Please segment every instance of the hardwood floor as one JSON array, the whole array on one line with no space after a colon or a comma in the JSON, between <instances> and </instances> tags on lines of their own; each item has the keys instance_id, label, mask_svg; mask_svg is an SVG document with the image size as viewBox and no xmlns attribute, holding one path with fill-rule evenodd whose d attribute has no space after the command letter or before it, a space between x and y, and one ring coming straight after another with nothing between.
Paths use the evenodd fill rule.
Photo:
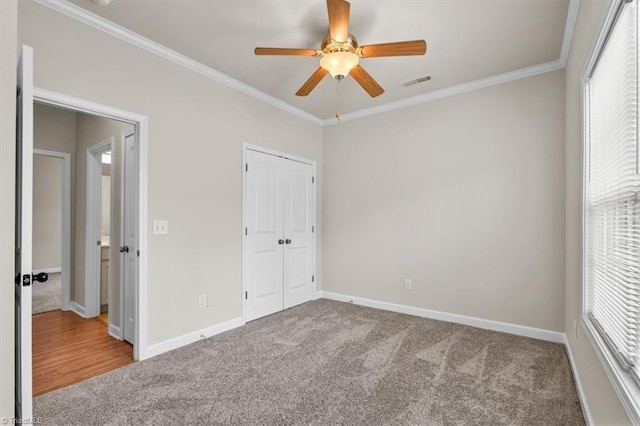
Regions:
<instances>
[{"instance_id":1,"label":"hardwood floor","mask_svg":"<svg viewBox=\"0 0 640 426\"><path fill-rule=\"evenodd\" d=\"M97 318L100 322L107 326L108 326L108 312L102 312Z\"/></svg>"},{"instance_id":2,"label":"hardwood floor","mask_svg":"<svg viewBox=\"0 0 640 426\"><path fill-rule=\"evenodd\" d=\"M127 365L133 363L133 347L129 343L118 340L108 335L107 326L96 318L86 319L71 312L58 310L35 315L33 317L33 395L37 396L47 392L67 386Z\"/></svg>"}]
</instances>

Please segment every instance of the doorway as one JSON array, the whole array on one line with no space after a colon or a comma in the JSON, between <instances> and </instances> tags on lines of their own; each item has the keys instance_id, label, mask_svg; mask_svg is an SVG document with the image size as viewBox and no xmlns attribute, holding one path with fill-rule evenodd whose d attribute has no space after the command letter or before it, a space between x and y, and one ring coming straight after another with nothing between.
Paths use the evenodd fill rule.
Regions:
<instances>
[{"instance_id":1,"label":"doorway","mask_svg":"<svg viewBox=\"0 0 640 426\"><path fill-rule=\"evenodd\" d=\"M136 347L136 302L139 252L138 243L138 214L137 199L138 195L137 174L138 154L136 133L133 127L124 126L117 136L113 136L88 148L87 153L87 181L85 241L85 316L90 317L98 316L106 322L110 335L120 340L124 340Z\"/></svg>"},{"instance_id":2,"label":"doorway","mask_svg":"<svg viewBox=\"0 0 640 426\"><path fill-rule=\"evenodd\" d=\"M47 281L33 283L32 294L32 313L36 314L53 310L61 310L66 311L70 309L71 245L71 153L34 148L33 159L33 266L33 274L48 274Z\"/></svg>"},{"instance_id":3,"label":"doorway","mask_svg":"<svg viewBox=\"0 0 640 426\"><path fill-rule=\"evenodd\" d=\"M55 148L65 152L59 156L73 159L71 170L74 176L70 200L74 214L70 228L62 233L68 239L74 239L71 278L71 312L61 312L61 304L33 316L33 394L38 395L114 369L133 362L134 331L124 343L120 317L124 303L119 274L110 272L118 269L125 256L118 250L121 240L119 228L125 224L122 215L131 209L119 201L127 186L135 186L136 178L135 172L126 179L114 175L122 172L124 165L124 131L128 134L135 152L136 129L131 124L69 109L64 109L36 103L34 107L34 139L35 153L44 152L41 148ZM34 159L33 202L33 246L34 272L39 272L39 265L49 266L57 262L43 257L38 248L46 243L48 234L60 234L60 204L51 203L47 198L60 198L60 190L54 192L51 187L61 187L60 170L42 160L36 155ZM55 268L49 268L49 281L32 283L34 315L37 307L38 288L53 287L60 282ZM130 295L135 319L135 290ZM134 290L137 275L128 277ZM76 347L83 346L82 356L78 357ZM46 254L61 256L59 243L56 252ZM128 205L135 205L135 198L130 200ZM56 221L57 227L51 226L51 220ZM66 212L62 215L67 219L70 213ZM137 230L131 232L137 239ZM135 247L135 237L130 244Z\"/></svg>"},{"instance_id":4,"label":"doorway","mask_svg":"<svg viewBox=\"0 0 640 426\"><path fill-rule=\"evenodd\" d=\"M245 144L244 151L243 219L243 314L248 322L314 299L315 291L315 205L316 201L315 162L251 146Z\"/></svg>"}]
</instances>

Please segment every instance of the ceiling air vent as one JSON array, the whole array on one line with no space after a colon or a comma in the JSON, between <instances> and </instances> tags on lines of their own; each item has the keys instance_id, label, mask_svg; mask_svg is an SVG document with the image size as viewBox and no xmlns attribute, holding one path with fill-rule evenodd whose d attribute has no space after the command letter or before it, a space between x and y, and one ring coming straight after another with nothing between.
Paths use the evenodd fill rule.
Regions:
<instances>
[{"instance_id":1,"label":"ceiling air vent","mask_svg":"<svg viewBox=\"0 0 640 426\"><path fill-rule=\"evenodd\" d=\"M413 85L431 80L431 76L427 75L425 76L419 77L415 79L410 80L400 83L404 87L408 87Z\"/></svg>"}]
</instances>

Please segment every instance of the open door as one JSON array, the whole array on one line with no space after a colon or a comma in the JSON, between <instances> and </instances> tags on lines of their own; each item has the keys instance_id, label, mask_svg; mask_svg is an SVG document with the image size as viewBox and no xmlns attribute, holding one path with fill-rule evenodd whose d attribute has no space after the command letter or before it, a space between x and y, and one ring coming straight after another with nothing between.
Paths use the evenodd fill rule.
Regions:
<instances>
[{"instance_id":1,"label":"open door","mask_svg":"<svg viewBox=\"0 0 640 426\"><path fill-rule=\"evenodd\" d=\"M124 144L123 148L124 158L123 181L123 209L124 215L123 219L122 238L123 246L119 249L123 255L121 259L121 271L124 290L120 295L123 302L123 320L121 324L123 328L123 338L135 346L137 345L136 322L137 291L138 283L138 243L137 220L138 215L137 208L137 174L136 165L138 161L137 154L136 133L132 131L124 134Z\"/></svg>"},{"instance_id":2,"label":"open door","mask_svg":"<svg viewBox=\"0 0 640 426\"><path fill-rule=\"evenodd\" d=\"M32 292L31 288L32 274L32 207L33 163L33 49L23 45L18 68L16 148L15 257L15 416L23 424L32 423Z\"/></svg>"}]
</instances>

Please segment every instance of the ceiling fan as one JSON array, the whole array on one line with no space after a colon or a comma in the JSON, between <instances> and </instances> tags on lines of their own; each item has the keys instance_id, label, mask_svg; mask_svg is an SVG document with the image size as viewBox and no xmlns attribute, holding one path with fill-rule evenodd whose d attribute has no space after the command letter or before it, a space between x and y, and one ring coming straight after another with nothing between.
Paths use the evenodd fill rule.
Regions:
<instances>
[{"instance_id":1,"label":"ceiling fan","mask_svg":"<svg viewBox=\"0 0 640 426\"><path fill-rule=\"evenodd\" d=\"M336 79L341 80L348 75L352 76L371 97L376 97L384 93L384 89L369 75L359 63L359 58L419 55L424 55L426 51L426 40L417 40L359 46L355 37L349 33L349 23L350 3L344 0L327 0L329 23L329 34L323 38L320 50L310 49L255 47L255 55L284 55L321 57L320 66L302 86L296 93L297 96L307 96L328 73Z\"/></svg>"}]
</instances>

